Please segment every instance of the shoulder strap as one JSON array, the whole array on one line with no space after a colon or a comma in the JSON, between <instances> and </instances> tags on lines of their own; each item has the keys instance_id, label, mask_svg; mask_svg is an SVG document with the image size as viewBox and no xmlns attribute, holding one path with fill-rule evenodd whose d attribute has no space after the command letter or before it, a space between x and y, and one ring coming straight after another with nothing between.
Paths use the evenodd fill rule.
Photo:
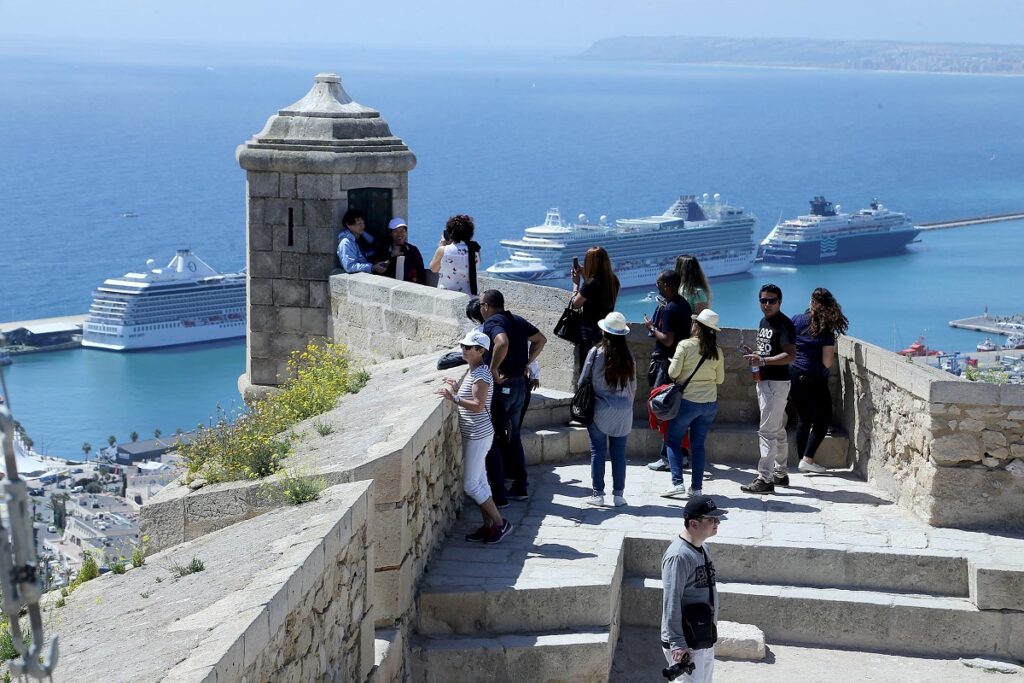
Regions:
<instances>
[{"instance_id":1,"label":"shoulder strap","mask_svg":"<svg viewBox=\"0 0 1024 683\"><path fill-rule=\"evenodd\" d=\"M705 356L701 356L699 362L686 380L680 387L680 391L683 391L696 373L698 371L705 360Z\"/></svg>"},{"instance_id":2,"label":"shoulder strap","mask_svg":"<svg viewBox=\"0 0 1024 683\"><path fill-rule=\"evenodd\" d=\"M480 246L474 241L470 241L467 245L468 253L468 263L469 283L471 294L476 296L478 293L476 263L476 254Z\"/></svg>"},{"instance_id":3,"label":"shoulder strap","mask_svg":"<svg viewBox=\"0 0 1024 683\"><path fill-rule=\"evenodd\" d=\"M701 550L705 563L705 574L708 582L709 598L709 602L713 613L714 611L714 599L713 582L711 570L710 560L702 544Z\"/></svg>"}]
</instances>

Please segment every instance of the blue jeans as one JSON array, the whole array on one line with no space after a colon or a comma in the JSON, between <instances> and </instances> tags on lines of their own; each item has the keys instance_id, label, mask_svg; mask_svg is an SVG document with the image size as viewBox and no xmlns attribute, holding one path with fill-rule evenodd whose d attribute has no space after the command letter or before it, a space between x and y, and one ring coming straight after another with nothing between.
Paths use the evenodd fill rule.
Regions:
<instances>
[{"instance_id":1,"label":"blue jeans","mask_svg":"<svg viewBox=\"0 0 1024 683\"><path fill-rule=\"evenodd\" d=\"M717 401L705 403L697 403L682 398L678 415L669 424L665 441L668 451L668 457L671 473L673 486L683 484L681 439L686 430L690 429L692 488L697 491L702 489L703 474L706 461L705 440L716 415L718 406Z\"/></svg>"},{"instance_id":2,"label":"blue jeans","mask_svg":"<svg viewBox=\"0 0 1024 683\"><path fill-rule=\"evenodd\" d=\"M604 481L606 456L609 452L612 464L613 495L622 495L624 490L626 470L626 446L628 435L622 436L608 436L592 423L588 428L591 453L592 483L594 492L603 496L605 487Z\"/></svg>"},{"instance_id":3,"label":"blue jeans","mask_svg":"<svg viewBox=\"0 0 1024 683\"><path fill-rule=\"evenodd\" d=\"M506 497L505 488L505 475L514 480L510 491L510 495L525 495L527 491L527 475L524 450L521 438L522 409L527 395L527 388L525 377L508 378L502 385L495 385L492 401L492 415L495 425L496 436L486 459L488 479L497 504L504 502Z\"/></svg>"}]
</instances>

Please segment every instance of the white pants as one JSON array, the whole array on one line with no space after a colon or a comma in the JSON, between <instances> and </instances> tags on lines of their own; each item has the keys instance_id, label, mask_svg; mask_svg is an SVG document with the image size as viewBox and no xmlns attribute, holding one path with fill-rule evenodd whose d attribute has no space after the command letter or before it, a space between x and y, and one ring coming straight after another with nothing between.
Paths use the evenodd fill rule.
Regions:
<instances>
[{"instance_id":1,"label":"white pants","mask_svg":"<svg viewBox=\"0 0 1024 683\"><path fill-rule=\"evenodd\" d=\"M692 675L683 675L671 680L677 683L712 683L714 664L714 647L698 650L691 650L690 655L691 659L695 666L694 670ZM663 648L663 653L667 661L670 666L675 663L672 659L671 650Z\"/></svg>"},{"instance_id":2,"label":"white pants","mask_svg":"<svg viewBox=\"0 0 1024 683\"><path fill-rule=\"evenodd\" d=\"M492 495L487 478L485 460L493 440L493 434L481 439L471 439L463 438L464 465L464 490L479 506L488 500Z\"/></svg>"},{"instance_id":3,"label":"white pants","mask_svg":"<svg viewBox=\"0 0 1024 683\"><path fill-rule=\"evenodd\" d=\"M784 475L787 471L788 451L788 442L786 430L786 408L790 387L790 380L762 380L756 384L756 388L760 412L760 423L758 432L760 453L758 468L758 477L767 482L772 482L774 474Z\"/></svg>"}]
</instances>

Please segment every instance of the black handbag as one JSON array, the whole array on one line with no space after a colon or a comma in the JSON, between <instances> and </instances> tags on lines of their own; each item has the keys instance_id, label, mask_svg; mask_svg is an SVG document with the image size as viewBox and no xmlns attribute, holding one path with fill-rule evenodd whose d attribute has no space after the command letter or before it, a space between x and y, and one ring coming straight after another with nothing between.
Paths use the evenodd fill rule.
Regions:
<instances>
[{"instance_id":1,"label":"black handbag","mask_svg":"<svg viewBox=\"0 0 1024 683\"><path fill-rule=\"evenodd\" d=\"M714 574L705 550L701 546L701 550L705 560L704 569L709 591L709 603L694 603L683 606L683 626L684 636L688 647L693 650L698 650L712 647L717 641L717 628L714 618L714 595L713 590Z\"/></svg>"},{"instance_id":2,"label":"black handbag","mask_svg":"<svg viewBox=\"0 0 1024 683\"><path fill-rule=\"evenodd\" d=\"M462 365L466 365L467 363L462 354L462 350L453 350L445 353L437 360L437 370L445 370Z\"/></svg>"},{"instance_id":3,"label":"black handbag","mask_svg":"<svg viewBox=\"0 0 1024 683\"><path fill-rule=\"evenodd\" d=\"M582 337L581 322L581 314L579 310L572 308L570 298L570 305L567 306L556 324L553 331L556 336L573 344L579 344L583 341Z\"/></svg>"},{"instance_id":4,"label":"black handbag","mask_svg":"<svg viewBox=\"0 0 1024 683\"><path fill-rule=\"evenodd\" d=\"M595 407L595 395L592 380L593 364L593 360L589 359L591 363L587 376L577 390L570 405L570 415L573 420L585 426L589 426L593 423ZM591 354L595 353L592 349Z\"/></svg>"}]
</instances>

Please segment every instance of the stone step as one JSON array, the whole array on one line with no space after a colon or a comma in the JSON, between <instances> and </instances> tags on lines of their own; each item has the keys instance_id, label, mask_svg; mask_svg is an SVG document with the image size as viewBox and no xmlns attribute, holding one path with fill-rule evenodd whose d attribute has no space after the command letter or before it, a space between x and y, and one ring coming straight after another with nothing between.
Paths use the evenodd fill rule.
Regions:
<instances>
[{"instance_id":1,"label":"stone step","mask_svg":"<svg viewBox=\"0 0 1024 683\"><path fill-rule=\"evenodd\" d=\"M570 420L569 406L573 397L571 393L542 386L532 392L530 406L523 420L523 426L533 428L555 425L564 425Z\"/></svg>"},{"instance_id":2,"label":"stone step","mask_svg":"<svg viewBox=\"0 0 1024 683\"><path fill-rule=\"evenodd\" d=\"M816 545L758 540L727 541L722 539L714 539L708 543L714 555L717 576L721 581L768 583L824 588L841 586L852 589L878 590L897 593L918 593L965 598L970 595L968 559L955 553L934 550L894 549L820 544ZM662 558L670 542L670 538L625 536L625 575L660 579Z\"/></svg>"},{"instance_id":3,"label":"stone step","mask_svg":"<svg viewBox=\"0 0 1024 683\"><path fill-rule=\"evenodd\" d=\"M563 422L539 427L523 427L521 434L528 465L561 463L589 456L589 441L586 427L569 427ZM759 448L756 424L714 423L705 445L709 462L755 467L759 458ZM627 456L646 462L657 458L663 439L660 433L650 429L645 421L636 420L627 442ZM816 462L828 468L847 468L848 436L838 428L834 428L833 434L825 438L816 456ZM794 435L790 431L789 465L795 467L799 464Z\"/></svg>"},{"instance_id":4,"label":"stone step","mask_svg":"<svg viewBox=\"0 0 1024 683\"><path fill-rule=\"evenodd\" d=\"M498 633L513 633L583 628L609 627L614 621L621 590L621 572L617 573L609 582L587 584L585 579L542 587L516 587L511 581L504 586L454 587L423 585L418 596L417 632L422 635L471 635L483 632Z\"/></svg>"},{"instance_id":5,"label":"stone step","mask_svg":"<svg viewBox=\"0 0 1024 683\"><path fill-rule=\"evenodd\" d=\"M720 618L741 620L761 628L769 642L776 643L877 651L902 654L941 656L991 656L1015 659L1024 658L1024 614L977 610L969 600L955 597L897 594L864 590L832 589L741 583L721 582L719 586ZM659 579L628 577L624 581L621 616L623 625L656 626L661 618L662 583Z\"/></svg>"},{"instance_id":6,"label":"stone step","mask_svg":"<svg viewBox=\"0 0 1024 683\"><path fill-rule=\"evenodd\" d=\"M412 639L410 668L412 682L417 683L475 683L482 681L501 683L537 682L548 683L571 681L608 681L616 641L607 628L599 628L480 636L416 636Z\"/></svg>"}]
</instances>

